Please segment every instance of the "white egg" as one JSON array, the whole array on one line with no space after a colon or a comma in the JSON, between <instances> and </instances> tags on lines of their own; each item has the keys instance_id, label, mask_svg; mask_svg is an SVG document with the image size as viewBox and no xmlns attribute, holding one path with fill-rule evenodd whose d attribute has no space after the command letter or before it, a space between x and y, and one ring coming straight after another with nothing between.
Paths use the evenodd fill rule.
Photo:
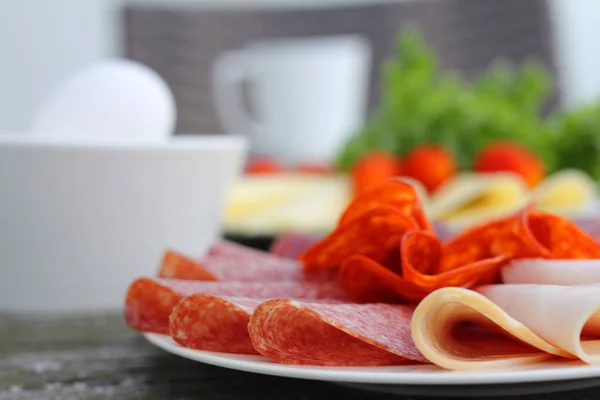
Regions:
<instances>
[{"instance_id":1,"label":"white egg","mask_svg":"<svg viewBox=\"0 0 600 400\"><path fill-rule=\"evenodd\" d=\"M175 126L176 110L174 98L168 86L158 74L146 66L129 60L108 60L93 65L73 75L42 101L34 115L31 127L32 134L47 136L110 137L144 138L162 138L172 134Z\"/></svg>"}]
</instances>

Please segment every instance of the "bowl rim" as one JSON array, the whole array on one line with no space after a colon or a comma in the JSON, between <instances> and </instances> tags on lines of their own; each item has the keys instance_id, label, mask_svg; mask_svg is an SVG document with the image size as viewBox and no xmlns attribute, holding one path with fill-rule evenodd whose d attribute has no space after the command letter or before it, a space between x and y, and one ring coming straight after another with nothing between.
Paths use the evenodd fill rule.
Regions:
<instances>
[{"instance_id":1,"label":"bowl rim","mask_svg":"<svg viewBox=\"0 0 600 400\"><path fill-rule=\"evenodd\" d=\"M105 138L72 136L46 136L34 135L28 132L20 132L0 131L0 148L64 148L87 149L116 149L139 150L182 149L207 150L238 149L245 149L249 145L246 137L240 134L180 134L159 138L128 138L110 137Z\"/></svg>"}]
</instances>

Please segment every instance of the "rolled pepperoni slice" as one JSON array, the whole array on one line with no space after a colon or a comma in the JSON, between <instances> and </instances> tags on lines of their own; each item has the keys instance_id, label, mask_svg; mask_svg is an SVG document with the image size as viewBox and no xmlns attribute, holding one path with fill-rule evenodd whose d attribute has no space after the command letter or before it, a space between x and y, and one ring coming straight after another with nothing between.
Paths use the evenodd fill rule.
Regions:
<instances>
[{"instance_id":1,"label":"rolled pepperoni slice","mask_svg":"<svg viewBox=\"0 0 600 400\"><path fill-rule=\"evenodd\" d=\"M540 247L532 246L524 240L524 234L519 226L523 213L492 221L475 226L466 230L443 245L443 256L437 273L449 271L485 259L501 256L508 258L523 258L540 257Z\"/></svg>"},{"instance_id":2,"label":"rolled pepperoni slice","mask_svg":"<svg viewBox=\"0 0 600 400\"><path fill-rule=\"evenodd\" d=\"M390 206L409 216L416 222L420 229L433 232L433 228L427 219L424 212L417 192L412 185L401 178L390 178L371 189L355 197L346 209L340 218L339 225L343 225L367 211L380 208L382 206Z\"/></svg>"},{"instance_id":3,"label":"rolled pepperoni slice","mask_svg":"<svg viewBox=\"0 0 600 400\"><path fill-rule=\"evenodd\" d=\"M185 297L199 293L208 295L249 297L263 299L286 297L312 299L347 299L346 293L337 282L207 282L143 277L138 279L131 284L127 293L125 305L125 318L130 327L137 330L165 334L169 334L169 317L175 306Z\"/></svg>"},{"instance_id":4,"label":"rolled pepperoni slice","mask_svg":"<svg viewBox=\"0 0 600 400\"><path fill-rule=\"evenodd\" d=\"M442 245L436 237L426 232L409 232L403 236L401 248L402 271L404 279L425 290L432 291L447 286L470 287L475 285L490 275L498 275L501 267L508 258L502 255L475 260L469 263L441 273L436 273L443 256Z\"/></svg>"},{"instance_id":5,"label":"rolled pepperoni slice","mask_svg":"<svg viewBox=\"0 0 600 400\"><path fill-rule=\"evenodd\" d=\"M408 215L391 206L381 206L364 212L345 224L339 226L325 238L310 248L299 257L304 264L306 270L312 271L327 270L337 270L350 256L359 255L367 257L378 263L383 263L390 260L390 255L397 255L402 236L408 231L419 230L417 223ZM388 265L393 268L398 266Z\"/></svg>"},{"instance_id":6,"label":"rolled pepperoni slice","mask_svg":"<svg viewBox=\"0 0 600 400\"><path fill-rule=\"evenodd\" d=\"M333 304L309 303L291 300L272 300L261 304L253 313L248 328L254 348L261 354L281 363L289 364L335 366L370 366L428 362L416 348L411 336L410 325L413 312L413 308L401 305L375 304Z\"/></svg>"},{"instance_id":7,"label":"rolled pepperoni slice","mask_svg":"<svg viewBox=\"0 0 600 400\"><path fill-rule=\"evenodd\" d=\"M401 276L386 268L382 265L364 256L352 256L346 260L339 271L339 275L340 283L349 294L354 301L361 303L401 303L405 302L412 303L417 303L428 295L430 291L424 289L408 281Z\"/></svg>"},{"instance_id":8,"label":"rolled pepperoni slice","mask_svg":"<svg viewBox=\"0 0 600 400\"><path fill-rule=\"evenodd\" d=\"M591 237L579 228L572 222L556 215L538 211L527 209L521 216L518 227L519 234L531 249L535 249L537 254L532 255L530 258L536 257L559 259L583 259L600 258L600 242Z\"/></svg>"}]
</instances>

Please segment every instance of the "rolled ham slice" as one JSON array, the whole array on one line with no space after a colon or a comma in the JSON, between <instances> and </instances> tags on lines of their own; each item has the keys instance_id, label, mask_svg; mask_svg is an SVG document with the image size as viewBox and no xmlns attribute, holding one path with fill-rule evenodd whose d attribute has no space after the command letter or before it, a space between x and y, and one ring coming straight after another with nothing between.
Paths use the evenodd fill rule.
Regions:
<instances>
[{"instance_id":1,"label":"rolled ham slice","mask_svg":"<svg viewBox=\"0 0 600 400\"><path fill-rule=\"evenodd\" d=\"M574 287L547 285L485 285L476 292L460 288L443 288L431 294L416 308L412 324L412 335L417 348L432 362L446 369L468 369L509 367L538 362L553 356L577 358L587 363L600 363L600 286Z\"/></svg>"},{"instance_id":2,"label":"rolled ham slice","mask_svg":"<svg viewBox=\"0 0 600 400\"><path fill-rule=\"evenodd\" d=\"M125 306L125 318L130 327L137 330L165 334L169 334L169 317L175 306L185 297L199 293L207 295L249 297L259 299L283 298L322 299L332 299L345 300L347 296L339 284L333 282L210 282L154 278L143 277L133 282L128 289Z\"/></svg>"},{"instance_id":3,"label":"rolled ham slice","mask_svg":"<svg viewBox=\"0 0 600 400\"><path fill-rule=\"evenodd\" d=\"M553 285L570 286L589 285L600 284L600 259L580 260L558 260L536 259L523 259L519 260L514 260L502 269L502 279L504 283L513 284L529 284L531 283Z\"/></svg>"},{"instance_id":4,"label":"rolled ham slice","mask_svg":"<svg viewBox=\"0 0 600 400\"><path fill-rule=\"evenodd\" d=\"M402 364L427 361L414 345L410 332L410 324L413 308L402 305L374 304L334 304L312 303L290 300L272 300L261 304L253 313L248 328L254 348L261 354L281 363L307 365L348 366L365 366Z\"/></svg>"}]
</instances>

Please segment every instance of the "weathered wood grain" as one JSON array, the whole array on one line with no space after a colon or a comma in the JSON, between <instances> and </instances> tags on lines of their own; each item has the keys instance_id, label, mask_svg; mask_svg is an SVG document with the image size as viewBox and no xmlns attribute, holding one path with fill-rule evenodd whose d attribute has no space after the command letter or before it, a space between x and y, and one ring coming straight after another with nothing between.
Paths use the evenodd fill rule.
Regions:
<instances>
[{"instance_id":1,"label":"weathered wood grain","mask_svg":"<svg viewBox=\"0 0 600 400\"><path fill-rule=\"evenodd\" d=\"M351 400L370 399L376 400L409 399L391 395L369 393L333 384L278 378L234 371L205 365L168 354L147 343L143 337L127 328L119 316L39 317L21 317L0 315L0 400L76 399L89 400L111 399L120 400L156 400L160 399L175 400L208 399L220 400L241 399L329 400L338 397ZM523 400L548 400L561 399L578 400L597 399L598 388L579 391L540 396L524 396Z\"/></svg>"}]
</instances>

